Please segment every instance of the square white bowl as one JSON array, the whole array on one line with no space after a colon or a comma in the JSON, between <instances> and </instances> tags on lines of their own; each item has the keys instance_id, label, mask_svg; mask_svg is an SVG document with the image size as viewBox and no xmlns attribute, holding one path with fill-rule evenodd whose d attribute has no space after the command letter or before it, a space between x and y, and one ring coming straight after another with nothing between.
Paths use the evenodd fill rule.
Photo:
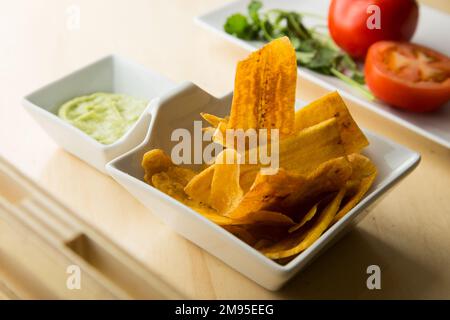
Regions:
<instances>
[{"instance_id":1,"label":"square white bowl","mask_svg":"<svg viewBox=\"0 0 450 320\"><path fill-rule=\"evenodd\" d=\"M55 142L69 152L101 171L105 172L105 164L116 157L133 148L143 141L150 121L148 110L151 106L151 100L163 94L176 86L173 82L158 74L138 64L116 55L109 55L37 90L24 97L22 103L25 108ZM112 144L106 145L100 143L69 123L57 117L58 108L65 102L75 97L90 94L95 92L101 92L122 93L149 101L147 109L125 135Z\"/></svg>"},{"instance_id":2,"label":"square white bowl","mask_svg":"<svg viewBox=\"0 0 450 320\"><path fill-rule=\"evenodd\" d=\"M186 206L144 182L143 177L144 173L140 163L145 152L154 148L160 148L169 154L175 142L170 141L172 131L180 127L193 131L193 120L201 120L199 113L203 111L222 116L229 113L232 97L232 93L217 99L193 84L186 84L155 101L155 105L150 111L152 115L149 129L145 139L139 146L107 164L106 169L111 176L162 220L180 234L223 261L233 268L269 290L277 290L342 235L351 226L367 214L367 207L371 205L417 166L421 155L373 133L365 132L371 144L364 152L375 162L379 172L376 181L364 198L342 219L325 232L315 243L286 265L281 265L271 260L221 227L210 221Z\"/></svg>"}]
</instances>

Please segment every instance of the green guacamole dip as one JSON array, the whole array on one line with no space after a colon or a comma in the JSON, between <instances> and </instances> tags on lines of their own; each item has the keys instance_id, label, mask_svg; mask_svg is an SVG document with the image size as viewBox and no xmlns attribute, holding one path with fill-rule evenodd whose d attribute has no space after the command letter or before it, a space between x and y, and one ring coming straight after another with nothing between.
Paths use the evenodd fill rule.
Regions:
<instances>
[{"instance_id":1,"label":"green guacamole dip","mask_svg":"<svg viewBox=\"0 0 450 320\"><path fill-rule=\"evenodd\" d=\"M147 101L120 94L104 93L94 93L90 95L77 97L63 104L59 109L58 113L59 117L67 121L93 138L101 143L106 145L114 142L124 135L127 131L138 119L145 109L148 103Z\"/></svg>"}]
</instances>

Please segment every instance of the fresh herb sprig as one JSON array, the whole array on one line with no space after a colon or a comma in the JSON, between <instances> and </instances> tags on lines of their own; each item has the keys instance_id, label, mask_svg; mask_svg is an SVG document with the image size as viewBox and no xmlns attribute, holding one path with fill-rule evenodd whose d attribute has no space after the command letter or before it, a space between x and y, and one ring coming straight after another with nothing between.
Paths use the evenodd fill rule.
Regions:
<instances>
[{"instance_id":1,"label":"fresh herb sprig","mask_svg":"<svg viewBox=\"0 0 450 320\"><path fill-rule=\"evenodd\" d=\"M238 13L229 16L224 26L224 30L228 33L244 40L250 40L269 41L284 36L288 36L296 51L298 65L322 74L336 77L358 90L369 99L373 100L374 96L365 86L364 75L350 56L337 47L329 36L316 30L319 28L307 28L303 23L303 18L306 14L297 12L274 9L265 12L261 12L262 2L257 0L252 0L248 6L248 16Z\"/></svg>"}]
</instances>

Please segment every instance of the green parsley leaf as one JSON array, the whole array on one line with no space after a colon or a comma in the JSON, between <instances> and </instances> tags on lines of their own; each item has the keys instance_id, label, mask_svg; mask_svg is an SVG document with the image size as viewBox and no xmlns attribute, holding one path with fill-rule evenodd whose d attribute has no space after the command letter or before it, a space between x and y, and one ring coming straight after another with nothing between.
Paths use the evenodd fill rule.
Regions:
<instances>
[{"instance_id":1,"label":"green parsley leaf","mask_svg":"<svg viewBox=\"0 0 450 320\"><path fill-rule=\"evenodd\" d=\"M247 17L242 14L238 13L234 14L227 18L227 20L224 26L224 30L228 33L242 39L249 39L249 35L250 25L248 22Z\"/></svg>"}]
</instances>

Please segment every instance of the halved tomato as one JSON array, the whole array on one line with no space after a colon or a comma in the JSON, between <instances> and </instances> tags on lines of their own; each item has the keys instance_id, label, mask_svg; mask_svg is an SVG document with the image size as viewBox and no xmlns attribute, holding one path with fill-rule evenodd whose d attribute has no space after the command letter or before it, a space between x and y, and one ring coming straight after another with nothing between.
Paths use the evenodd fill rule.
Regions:
<instances>
[{"instance_id":1,"label":"halved tomato","mask_svg":"<svg viewBox=\"0 0 450 320\"><path fill-rule=\"evenodd\" d=\"M370 46L365 63L365 73L366 83L376 97L396 107L418 112L425 112L434 110L450 100L450 60L447 56L426 47L409 43L386 41L380 41Z\"/></svg>"}]
</instances>

